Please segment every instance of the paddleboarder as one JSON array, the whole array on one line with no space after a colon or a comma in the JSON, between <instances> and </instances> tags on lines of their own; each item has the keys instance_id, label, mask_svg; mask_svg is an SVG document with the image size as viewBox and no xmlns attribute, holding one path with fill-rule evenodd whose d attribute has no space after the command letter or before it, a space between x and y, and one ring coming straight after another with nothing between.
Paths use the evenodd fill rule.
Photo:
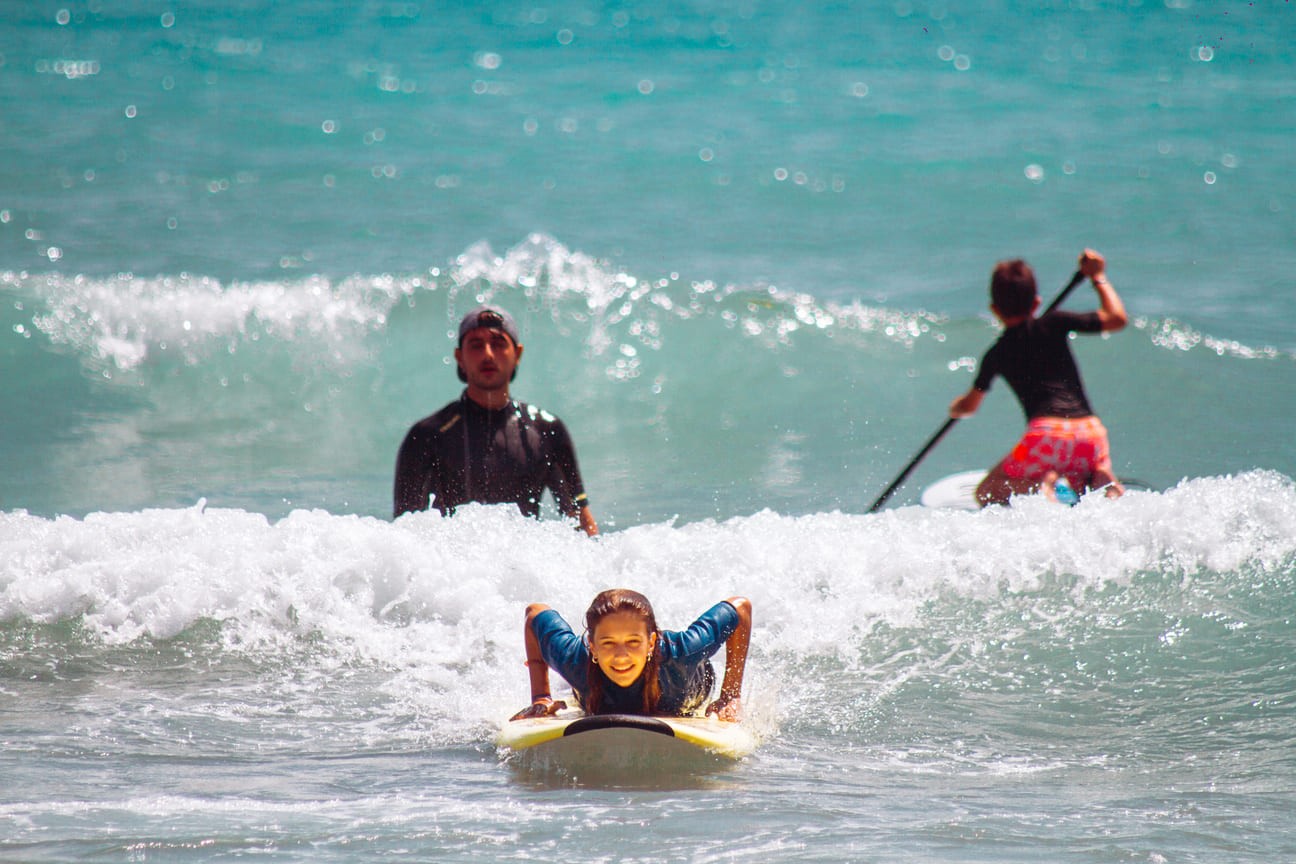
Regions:
<instances>
[{"instance_id":1,"label":"paddleboarder","mask_svg":"<svg viewBox=\"0 0 1296 864\"><path fill-rule=\"evenodd\" d=\"M467 384L460 397L412 426L398 451L394 488L394 517L433 506L444 515L452 515L457 507L468 502L516 504L524 515L539 517L541 496L547 487L563 515L577 519L582 530L592 536L599 533L582 482L572 440L561 420L544 410L512 399L509 390L523 352L515 321L503 308L483 305L466 314L460 323L458 347L454 351L459 379Z\"/></svg>"},{"instance_id":2,"label":"paddleboarder","mask_svg":"<svg viewBox=\"0 0 1296 864\"><path fill-rule=\"evenodd\" d=\"M1052 495L1055 481L1064 477L1075 491L1104 488L1107 497L1121 496L1123 489L1113 472L1107 430L1092 410L1068 341L1071 333L1117 332L1129 321L1122 301L1106 277L1104 256L1088 248L1079 257L1079 272L1089 279L1099 298L1099 309L1084 314L1053 310L1036 317L1040 302L1034 273L1025 261L1018 259L999 262L991 275L991 309L1006 330L982 358L972 388L953 401L949 409L950 418L965 418L975 413L996 376L1004 376L1020 403L1027 418L1027 430L1011 451L992 468L977 488L976 497L981 506L1006 503L1012 495L1039 491Z\"/></svg>"}]
</instances>

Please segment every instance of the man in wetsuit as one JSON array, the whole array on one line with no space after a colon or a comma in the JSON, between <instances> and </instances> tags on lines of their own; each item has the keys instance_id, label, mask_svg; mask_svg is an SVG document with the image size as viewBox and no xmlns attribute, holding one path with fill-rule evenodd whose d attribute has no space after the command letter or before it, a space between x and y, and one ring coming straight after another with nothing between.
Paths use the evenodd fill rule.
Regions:
<instances>
[{"instance_id":1,"label":"man in wetsuit","mask_svg":"<svg viewBox=\"0 0 1296 864\"><path fill-rule=\"evenodd\" d=\"M539 517L542 492L548 486L562 514L578 519L581 528L592 537L598 533L582 484L572 441L562 421L542 409L512 400L508 390L523 352L513 318L501 308L484 306L467 313L459 327L459 345L454 352L460 379L468 384L460 398L412 426L399 449L395 473L394 516L435 506L443 515L451 515L459 505L470 502L491 504L513 502L527 516Z\"/></svg>"},{"instance_id":2,"label":"man in wetsuit","mask_svg":"<svg viewBox=\"0 0 1296 864\"><path fill-rule=\"evenodd\" d=\"M991 283L991 308L1006 330L984 356L971 389L950 404L950 417L961 418L974 414L996 375L1003 375L1021 404L1028 421L1027 431L1013 449L979 484L976 494L979 504L1006 503L1012 495L1034 492L1042 487L1048 494L1059 477L1065 477L1076 492L1105 487L1108 497L1117 497L1124 491L1113 473L1107 431L1090 407L1068 340L1071 332L1109 332L1121 330L1128 321L1123 303L1105 276L1105 259L1095 251L1086 249L1079 258L1079 270L1090 279L1100 301L1100 309L1087 313L1054 312L1035 318L1040 302L1033 273L1024 260L1001 261L995 268Z\"/></svg>"}]
</instances>

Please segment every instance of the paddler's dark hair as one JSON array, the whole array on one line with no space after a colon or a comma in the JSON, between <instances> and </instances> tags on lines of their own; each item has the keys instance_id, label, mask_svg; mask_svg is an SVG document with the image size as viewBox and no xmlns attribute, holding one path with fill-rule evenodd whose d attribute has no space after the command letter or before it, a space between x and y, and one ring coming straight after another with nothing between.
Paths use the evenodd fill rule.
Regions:
<instances>
[{"instance_id":1,"label":"paddler's dark hair","mask_svg":"<svg viewBox=\"0 0 1296 864\"><path fill-rule=\"evenodd\" d=\"M644 595L629 589L610 589L597 594L586 612L586 631L591 642L597 624L609 615L622 612L633 614L643 619L649 635L658 634L656 644L652 650L642 674L644 680L642 709L641 713L645 715L654 714L660 700L661 690L658 676L662 644L652 605ZM593 652L591 651L587 675L589 691L584 709L591 714L602 713L602 707L604 684L607 680L603 672L593 660Z\"/></svg>"},{"instance_id":2,"label":"paddler's dark hair","mask_svg":"<svg viewBox=\"0 0 1296 864\"><path fill-rule=\"evenodd\" d=\"M1001 316L1011 318L1029 314L1033 311L1038 292L1035 275L1029 265L1022 259L1000 261L995 267L992 276L990 288L991 298L993 304Z\"/></svg>"}]
</instances>

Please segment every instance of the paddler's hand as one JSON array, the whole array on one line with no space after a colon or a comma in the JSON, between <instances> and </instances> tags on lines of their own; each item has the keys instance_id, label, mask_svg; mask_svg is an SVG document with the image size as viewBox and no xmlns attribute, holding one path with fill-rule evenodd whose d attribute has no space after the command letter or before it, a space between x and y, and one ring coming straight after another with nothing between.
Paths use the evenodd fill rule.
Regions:
<instances>
[{"instance_id":1,"label":"paddler's hand","mask_svg":"<svg viewBox=\"0 0 1296 864\"><path fill-rule=\"evenodd\" d=\"M707 716L715 715L718 719L730 722L738 722L741 718L741 699L736 697L729 700L722 696L710 705L705 712Z\"/></svg>"},{"instance_id":2,"label":"paddler's hand","mask_svg":"<svg viewBox=\"0 0 1296 864\"><path fill-rule=\"evenodd\" d=\"M1085 249L1079 258L1078 266L1081 272L1092 280L1099 280L1104 276L1105 268L1105 260L1101 254L1091 249Z\"/></svg>"},{"instance_id":3,"label":"paddler's hand","mask_svg":"<svg viewBox=\"0 0 1296 864\"><path fill-rule=\"evenodd\" d=\"M518 712L510 718L510 722L516 720L551 716L568 707L564 700L554 700L548 697L541 697L533 702L530 706Z\"/></svg>"},{"instance_id":4,"label":"paddler's hand","mask_svg":"<svg viewBox=\"0 0 1296 864\"><path fill-rule=\"evenodd\" d=\"M984 393L973 388L963 395L955 399L949 406L948 413L951 418L958 419L969 417L976 413L984 397Z\"/></svg>"}]
</instances>

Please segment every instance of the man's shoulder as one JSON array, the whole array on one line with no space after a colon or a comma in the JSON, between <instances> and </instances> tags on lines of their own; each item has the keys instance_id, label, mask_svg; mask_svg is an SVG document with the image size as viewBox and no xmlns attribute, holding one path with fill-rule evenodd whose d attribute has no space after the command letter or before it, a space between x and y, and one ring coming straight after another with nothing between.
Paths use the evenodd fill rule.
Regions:
<instances>
[{"instance_id":1,"label":"man's shoulder","mask_svg":"<svg viewBox=\"0 0 1296 864\"><path fill-rule=\"evenodd\" d=\"M561 426L562 422L557 416L539 406L515 400L515 404L520 415L534 422L549 426Z\"/></svg>"},{"instance_id":2,"label":"man's shoulder","mask_svg":"<svg viewBox=\"0 0 1296 864\"><path fill-rule=\"evenodd\" d=\"M436 411L413 424L409 432L427 436L434 436L446 431L458 422L462 414L462 400L455 399Z\"/></svg>"}]
</instances>

